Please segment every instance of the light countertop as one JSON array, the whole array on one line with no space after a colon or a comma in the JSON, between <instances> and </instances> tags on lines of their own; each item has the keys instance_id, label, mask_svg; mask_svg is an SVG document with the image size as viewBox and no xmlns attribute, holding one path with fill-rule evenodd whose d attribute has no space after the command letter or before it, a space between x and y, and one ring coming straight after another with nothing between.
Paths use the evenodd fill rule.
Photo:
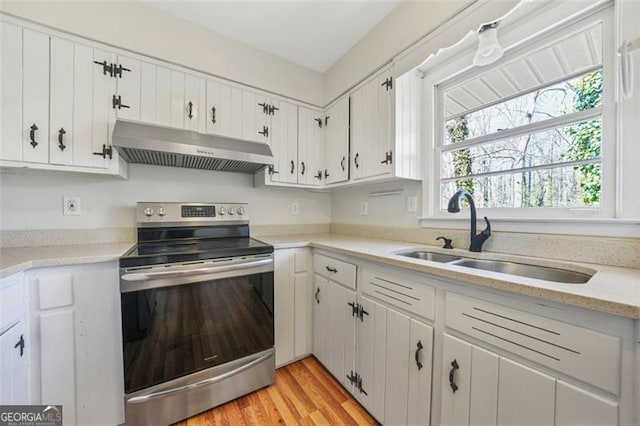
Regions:
<instances>
[{"instance_id":1,"label":"light countertop","mask_svg":"<svg viewBox=\"0 0 640 426\"><path fill-rule=\"evenodd\" d=\"M443 250L438 247L384 240L379 240L332 234L310 234L306 235L287 235L258 237L263 241L272 244L278 249L301 247L309 246L384 264L430 274L439 277L558 302L636 319L640 319L640 269L613 267L582 263L570 262L493 253L471 253L465 250ZM585 284L564 284L453 265L416 259L397 255L396 252L416 248L425 248L431 251L483 259L491 259L533 264L596 274Z\"/></svg>"},{"instance_id":2,"label":"light countertop","mask_svg":"<svg viewBox=\"0 0 640 426\"><path fill-rule=\"evenodd\" d=\"M559 262L547 259L516 256L494 253L470 253L465 250L443 250L437 247L394 241L372 239L332 234L299 234L293 235L261 236L257 238L280 249L302 247L312 247L396 267L429 274L438 277L582 307L635 319L640 319L640 269L623 268L571 262ZM0 249L0 278L31 268L111 261L118 260L134 243L114 243L110 244L84 244L64 246L43 246ZM426 248L431 251L488 259L505 260L561 268L596 274L585 284L564 284L480 270L399 256L396 252L415 248Z\"/></svg>"}]
</instances>

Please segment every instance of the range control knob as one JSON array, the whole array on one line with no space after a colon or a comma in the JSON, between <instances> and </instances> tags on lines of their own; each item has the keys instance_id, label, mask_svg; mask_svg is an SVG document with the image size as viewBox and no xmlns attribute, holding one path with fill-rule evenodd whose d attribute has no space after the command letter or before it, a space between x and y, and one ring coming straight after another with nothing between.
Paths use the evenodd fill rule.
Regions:
<instances>
[{"instance_id":1,"label":"range control knob","mask_svg":"<svg viewBox=\"0 0 640 426\"><path fill-rule=\"evenodd\" d=\"M243 207L238 207L237 210L237 214L240 215L244 215L245 211Z\"/></svg>"},{"instance_id":2,"label":"range control knob","mask_svg":"<svg viewBox=\"0 0 640 426\"><path fill-rule=\"evenodd\" d=\"M218 213L220 216L224 216L225 214L225 208L223 207L219 207L218 209Z\"/></svg>"},{"instance_id":3,"label":"range control knob","mask_svg":"<svg viewBox=\"0 0 640 426\"><path fill-rule=\"evenodd\" d=\"M159 207L156 209L156 213L160 216L165 216L166 213L164 208L163 207Z\"/></svg>"},{"instance_id":4,"label":"range control knob","mask_svg":"<svg viewBox=\"0 0 640 426\"><path fill-rule=\"evenodd\" d=\"M234 215L235 211L233 207L229 207L228 210L228 214L230 215Z\"/></svg>"},{"instance_id":5,"label":"range control knob","mask_svg":"<svg viewBox=\"0 0 640 426\"><path fill-rule=\"evenodd\" d=\"M146 207L143 212L145 216L150 217L155 213L151 207Z\"/></svg>"}]
</instances>

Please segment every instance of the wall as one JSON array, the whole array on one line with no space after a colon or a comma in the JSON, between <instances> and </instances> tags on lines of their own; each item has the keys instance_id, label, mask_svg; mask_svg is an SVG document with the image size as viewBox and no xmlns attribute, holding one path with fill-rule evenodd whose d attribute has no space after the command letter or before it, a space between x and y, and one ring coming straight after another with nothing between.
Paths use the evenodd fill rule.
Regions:
<instances>
[{"instance_id":1,"label":"wall","mask_svg":"<svg viewBox=\"0 0 640 426\"><path fill-rule=\"evenodd\" d=\"M266 52L163 13L139 1L100 0L96 1L65 1L45 0L41 1L3 0L0 4L1 11L73 34L192 68L316 105L322 105L322 74L277 57Z\"/></svg>"},{"instance_id":2,"label":"wall","mask_svg":"<svg viewBox=\"0 0 640 426\"><path fill-rule=\"evenodd\" d=\"M135 206L137 201L201 201L250 202L251 220L252 225L275 224L299 224L328 223L330 219L329 194L317 193L293 189L253 188L253 176L246 174L228 173L143 165L130 165L128 180L119 180L109 177L71 173L3 170L0 176L0 230L96 228L135 227ZM81 216L62 216L62 198L66 195L81 196ZM298 202L300 211L298 216L289 215L291 202Z\"/></svg>"},{"instance_id":3,"label":"wall","mask_svg":"<svg viewBox=\"0 0 640 426\"><path fill-rule=\"evenodd\" d=\"M338 60L324 75L324 89L325 103L328 103L364 78L377 68L427 34L441 23L446 21L467 5L475 0L438 0L434 1L412 0L406 0L401 3L383 20L376 26L361 40Z\"/></svg>"}]
</instances>

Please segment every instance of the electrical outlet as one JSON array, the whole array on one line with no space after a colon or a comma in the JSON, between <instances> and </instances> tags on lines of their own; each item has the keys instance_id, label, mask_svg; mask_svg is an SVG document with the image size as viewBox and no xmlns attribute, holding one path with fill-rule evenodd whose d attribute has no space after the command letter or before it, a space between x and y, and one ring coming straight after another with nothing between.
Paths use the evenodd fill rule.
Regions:
<instances>
[{"instance_id":1,"label":"electrical outlet","mask_svg":"<svg viewBox=\"0 0 640 426\"><path fill-rule=\"evenodd\" d=\"M410 213L416 213L417 211L417 196L413 195L414 196L408 196L407 199L407 212Z\"/></svg>"},{"instance_id":2,"label":"electrical outlet","mask_svg":"<svg viewBox=\"0 0 640 426\"><path fill-rule=\"evenodd\" d=\"M360 211L361 215L368 215L368 202L362 202Z\"/></svg>"},{"instance_id":3,"label":"electrical outlet","mask_svg":"<svg viewBox=\"0 0 640 426\"><path fill-rule=\"evenodd\" d=\"M297 203L292 203L291 206L291 215L298 215L299 213L299 204Z\"/></svg>"},{"instance_id":4,"label":"electrical outlet","mask_svg":"<svg viewBox=\"0 0 640 426\"><path fill-rule=\"evenodd\" d=\"M77 216L81 215L81 202L79 196L63 196L63 214L66 216L70 215Z\"/></svg>"}]
</instances>

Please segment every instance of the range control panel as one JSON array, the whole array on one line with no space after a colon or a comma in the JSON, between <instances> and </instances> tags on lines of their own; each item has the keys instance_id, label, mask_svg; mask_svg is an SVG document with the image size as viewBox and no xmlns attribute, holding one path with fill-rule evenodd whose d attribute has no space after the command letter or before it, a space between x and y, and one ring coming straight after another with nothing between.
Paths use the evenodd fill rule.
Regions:
<instances>
[{"instance_id":1,"label":"range control panel","mask_svg":"<svg viewBox=\"0 0 640 426\"><path fill-rule=\"evenodd\" d=\"M231 221L236 222L248 222L248 203L181 203L155 202L139 202L137 205L137 220L138 224L156 224L162 227L162 224L175 223L181 224L196 223L227 222Z\"/></svg>"}]
</instances>

